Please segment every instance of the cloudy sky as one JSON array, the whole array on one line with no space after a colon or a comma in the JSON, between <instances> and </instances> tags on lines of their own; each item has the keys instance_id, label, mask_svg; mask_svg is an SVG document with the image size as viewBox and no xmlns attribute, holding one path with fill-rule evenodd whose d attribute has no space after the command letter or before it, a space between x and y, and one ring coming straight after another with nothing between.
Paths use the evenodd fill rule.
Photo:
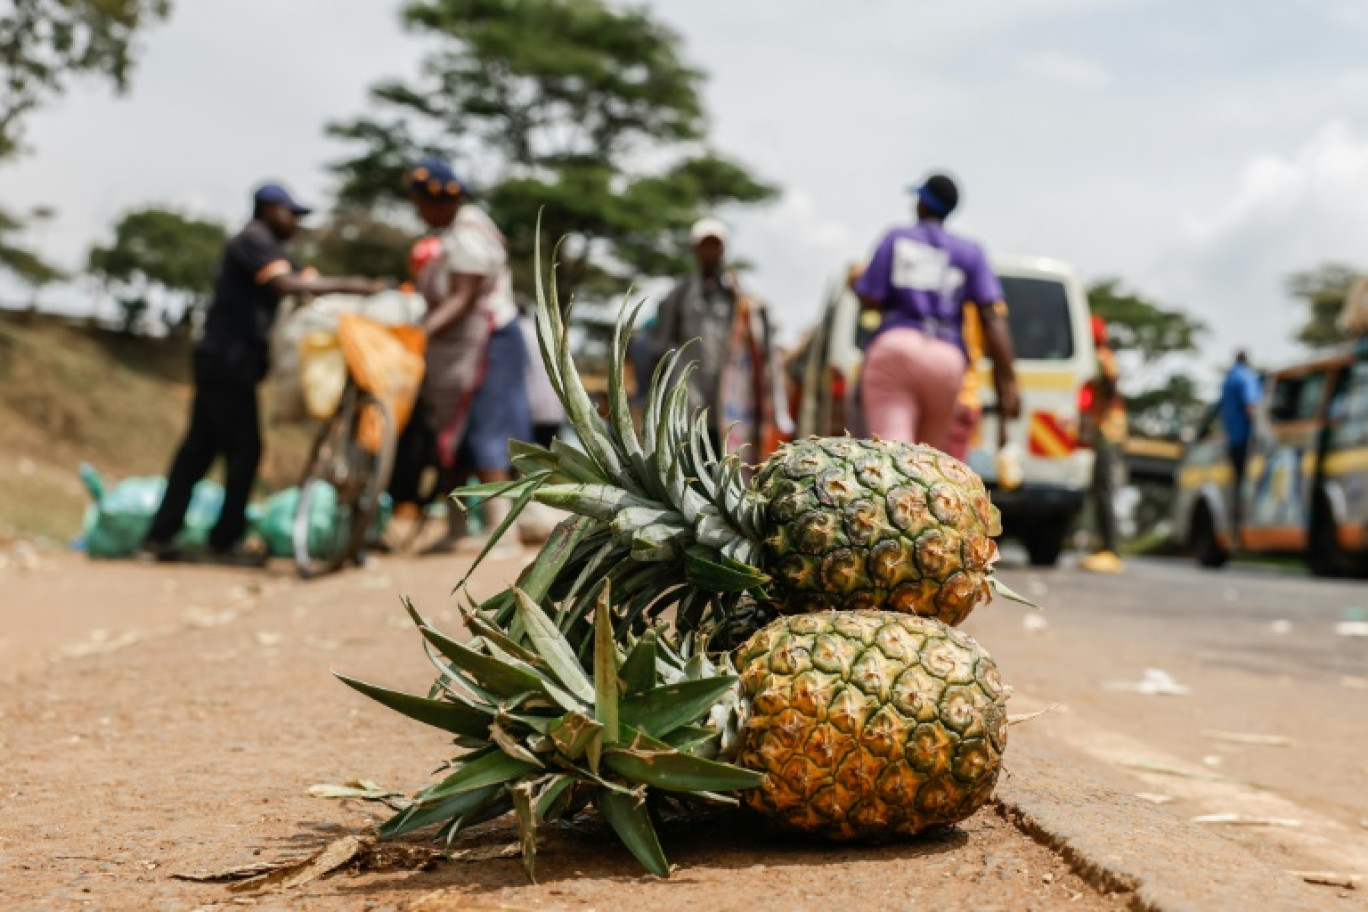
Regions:
<instances>
[{"instance_id":1,"label":"cloudy sky","mask_svg":"<svg viewBox=\"0 0 1368 912\"><path fill-rule=\"evenodd\" d=\"M1213 366L1244 344L1267 360L1289 359L1298 312L1281 289L1286 272L1330 259L1368 263L1368 0L928 0L858 0L838 6L816 0L658 0L650 5L685 36L687 55L710 74L707 90L717 144L786 188L781 202L735 218L738 249L757 266L752 282L794 329L812 318L827 279L869 248L882 228L905 216L904 186L931 168L948 168L961 178L966 202L957 225L996 252L1053 256L1071 262L1086 278L1118 274L1134 287L1198 314L1215 329L1203 358ZM52 205L60 215L33 240L73 267L122 210L153 201L234 220L244 217L246 189L265 176L280 176L310 199L326 200L330 179L322 166L341 151L321 134L324 121L359 111L369 82L414 72L422 45L397 29L394 5L374 0L179 0L173 21L149 34L132 93L117 100L98 87L79 87L31 120L29 156L0 168L0 198L8 206Z\"/></svg>"}]
</instances>

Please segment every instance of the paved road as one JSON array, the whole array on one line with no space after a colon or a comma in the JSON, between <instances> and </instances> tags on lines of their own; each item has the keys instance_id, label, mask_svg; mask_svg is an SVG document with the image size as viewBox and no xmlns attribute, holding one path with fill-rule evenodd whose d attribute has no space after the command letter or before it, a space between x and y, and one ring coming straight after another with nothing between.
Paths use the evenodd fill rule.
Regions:
<instances>
[{"instance_id":1,"label":"paved road","mask_svg":"<svg viewBox=\"0 0 1368 912\"><path fill-rule=\"evenodd\" d=\"M1112 635L1159 645L1171 645L1177 636L1206 662L1265 674L1288 675L1338 683L1343 676L1368 677L1368 637L1336 636L1335 624L1353 616L1368 621L1368 584L1361 581L1332 581L1251 565L1236 565L1217 571L1204 570L1188 560L1134 560L1123 579L1067 571L1026 575L1062 598L1043 596L1048 604L1048 617L1072 624L1093 624ZM1004 576L1012 578L1023 575L1008 568Z\"/></svg>"},{"instance_id":2,"label":"paved road","mask_svg":"<svg viewBox=\"0 0 1368 912\"><path fill-rule=\"evenodd\" d=\"M1059 708L1014 730L1014 738L1042 739L1076 752L1119 788L1163 796L1171 810L1183 815L1232 814L1296 821L1296 825L1222 826L1223 831L1274 864L1368 874L1368 637L1337 636L1335 625L1368 602L1364 584L1323 580L1256 567L1236 566L1212 573L1179 561L1134 561L1122 577L1095 576L1067 568L1043 573L1008 561L1001 572L1009 585L1040 602L1047 609L1032 620L1028 611L1000 600L976 612L966 626L997 658L1008 681L1015 686L1014 713ZM1184 695L1147 695L1126 689L1142 680L1148 668L1160 670L1188 692ZM1279 745L1240 743L1218 733L1286 739Z\"/></svg>"}]
</instances>

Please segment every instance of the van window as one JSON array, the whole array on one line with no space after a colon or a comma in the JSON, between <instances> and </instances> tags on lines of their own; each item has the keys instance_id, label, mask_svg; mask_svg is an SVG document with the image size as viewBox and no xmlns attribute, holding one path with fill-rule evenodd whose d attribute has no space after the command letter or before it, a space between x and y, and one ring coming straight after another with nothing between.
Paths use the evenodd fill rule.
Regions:
<instances>
[{"instance_id":1,"label":"van window","mask_svg":"<svg viewBox=\"0 0 1368 912\"><path fill-rule=\"evenodd\" d=\"M1070 359L1075 352L1066 286L1061 282L1047 279L1003 277L1001 282L1009 312L1009 324L1016 357L1020 359L1054 361Z\"/></svg>"},{"instance_id":2,"label":"van window","mask_svg":"<svg viewBox=\"0 0 1368 912\"><path fill-rule=\"evenodd\" d=\"M1319 416L1319 409L1328 375L1324 370L1309 374L1278 378L1271 395L1269 414L1274 422L1313 420Z\"/></svg>"}]
</instances>

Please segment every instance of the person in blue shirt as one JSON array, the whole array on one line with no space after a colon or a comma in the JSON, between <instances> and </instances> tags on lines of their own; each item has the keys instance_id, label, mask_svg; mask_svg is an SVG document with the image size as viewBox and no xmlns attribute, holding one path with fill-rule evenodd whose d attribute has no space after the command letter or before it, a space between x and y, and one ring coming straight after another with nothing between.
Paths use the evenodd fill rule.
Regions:
<instances>
[{"instance_id":1,"label":"person in blue shirt","mask_svg":"<svg viewBox=\"0 0 1368 912\"><path fill-rule=\"evenodd\" d=\"M1262 397L1261 381L1258 374L1249 364L1246 352L1238 351L1233 365L1223 381L1219 405L1219 413L1226 437L1228 457L1232 466L1234 478L1234 501L1233 518L1237 527L1241 516L1240 495L1245 477L1250 445L1257 409Z\"/></svg>"}]
</instances>

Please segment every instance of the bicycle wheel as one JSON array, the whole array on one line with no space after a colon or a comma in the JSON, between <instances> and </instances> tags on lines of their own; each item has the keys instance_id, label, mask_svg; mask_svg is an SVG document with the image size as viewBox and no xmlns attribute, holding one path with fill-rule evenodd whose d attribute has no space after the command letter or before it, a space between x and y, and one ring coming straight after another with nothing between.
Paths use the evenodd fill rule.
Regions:
<instances>
[{"instance_id":1,"label":"bicycle wheel","mask_svg":"<svg viewBox=\"0 0 1368 912\"><path fill-rule=\"evenodd\" d=\"M291 532L296 568L303 579L337 571L349 559L357 557L364 545L367 532L376 515L393 465L395 443L393 419L385 404L349 382L336 412L319 431L300 488L300 496ZM373 450L361 444L362 422L376 422L377 426L370 429L379 446Z\"/></svg>"}]
</instances>

